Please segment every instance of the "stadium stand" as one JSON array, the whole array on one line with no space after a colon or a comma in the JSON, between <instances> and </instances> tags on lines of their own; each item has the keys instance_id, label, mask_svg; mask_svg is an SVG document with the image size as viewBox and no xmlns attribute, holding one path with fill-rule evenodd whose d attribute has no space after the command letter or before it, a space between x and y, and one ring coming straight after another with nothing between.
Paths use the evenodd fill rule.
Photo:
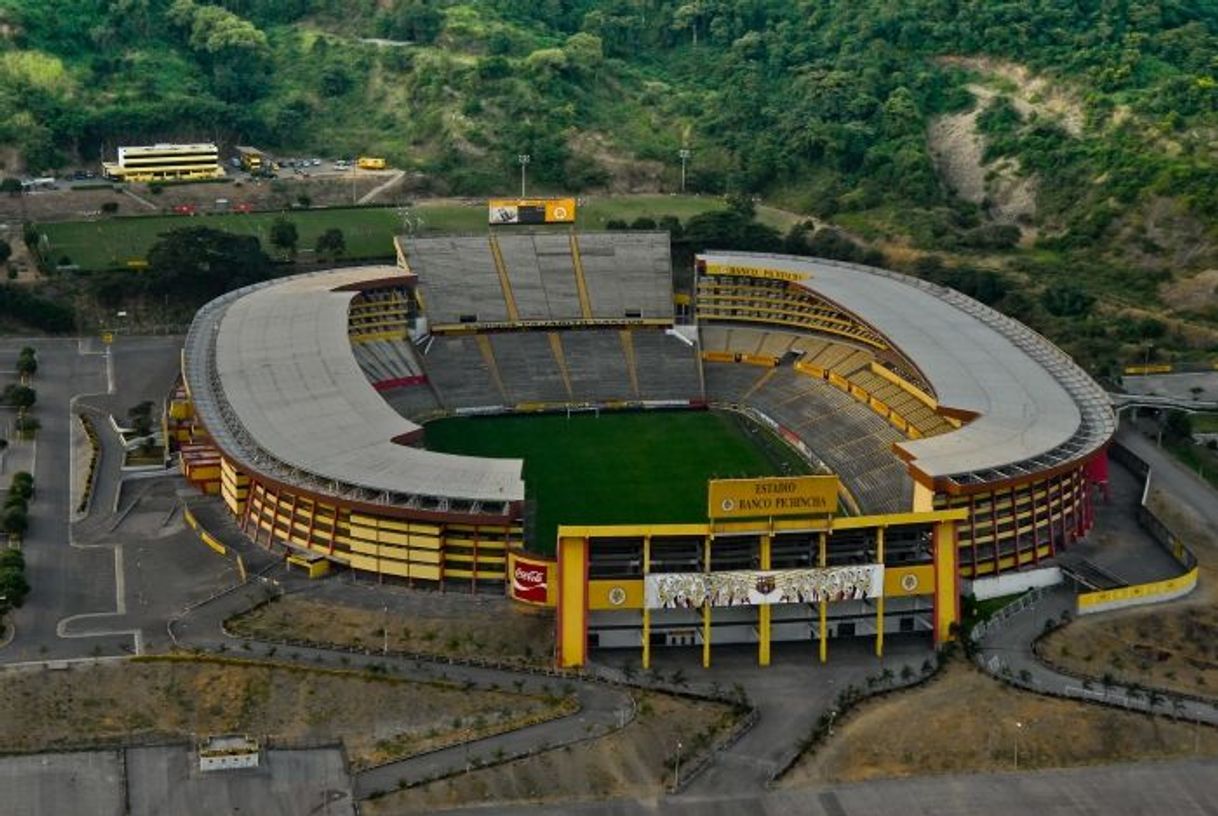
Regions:
<instances>
[{"instance_id":1,"label":"stadium stand","mask_svg":"<svg viewBox=\"0 0 1218 816\"><path fill-rule=\"evenodd\" d=\"M511 405L511 399L499 383L497 373L493 374L479 346L479 338L473 335L434 336L426 344L423 359L429 380L435 388L440 401L445 408L452 409Z\"/></svg>"},{"instance_id":2,"label":"stadium stand","mask_svg":"<svg viewBox=\"0 0 1218 816\"><path fill-rule=\"evenodd\" d=\"M704 398L700 364L695 349L679 339L659 330L640 329L625 333L630 338L637 377L639 398L646 400L699 400Z\"/></svg>"},{"instance_id":3,"label":"stadium stand","mask_svg":"<svg viewBox=\"0 0 1218 816\"><path fill-rule=\"evenodd\" d=\"M470 324L526 324L547 321L649 322L658 325L671 324L674 316L668 234L657 232L571 233L496 233L489 238L407 238L400 244L411 270L418 275L422 299L432 330L443 331Z\"/></svg>"},{"instance_id":4,"label":"stadium stand","mask_svg":"<svg viewBox=\"0 0 1218 816\"><path fill-rule=\"evenodd\" d=\"M898 512L909 508L912 498L912 482L902 462L893 455L892 444L903 439L902 434L867 407L821 380L802 374L787 366L765 369L737 363L704 361L708 400L715 403L739 406L757 411L796 436L832 471L839 475L865 513Z\"/></svg>"},{"instance_id":5,"label":"stadium stand","mask_svg":"<svg viewBox=\"0 0 1218 816\"><path fill-rule=\"evenodd\" d=\"M558 332L522 331L467 335L437 335L427 341L424 362L429 381L435 386L441 405L448 410L539 404L551 405L648 401L699 401L703 396L696 349L660 330L644 329L630 331L587 329ZM490 366L480 345L490 348Z\"/></svg>"},{"instance_id":6,"label":"stadium stand","mask_svg":"<svg viewBox=\"0 0 1218 816\"><path fill-rule=\"evenodd\" d=\"M576 399L591 401L626 401L638 398L629 376L629 369L618 332L611 330L596 331L579 331L563 332L561 340L566 356L573 391Z\"/></svg>"},{"instance_id":7,"label":"stadium stand","mask_svg":"<svg viewBox=\"0 0 1218 816\"><path fill-rule=\"evenodd\" d=\"M489 340L495 363L511 403L533 402L548 403L564 403L572 398L567 389L564 378L546 332L523 331L481 335Z\"/></svg>"},{"instance_id":8,"label":"stadium stand","mask_svg":"<svg viewBox=\"0 0 1218 816\"><path fill-rule=\"evenodd\" d=\"M632 232L628 233L581 233L575 242L587 283L593 317L610 319L627 318L656 318L672 321L673 311L671 264L667 232Z\"/></svg>"},{"instance_id":9,"label":"stadium stand","mask_svg":"<svg viewBox=\"0 0 1218 816\"><path fill-rule=\"evenodd\" d=\"M434 238L410 241L410 261L412 268L427 282L422 288L424 295L424 305L429 318L434 323L454 324L508 320L507 306L487 239L483 238Z\"/></svg>"},{"instance_id":10,"label":"stadium stand","mask_svg":"<svg viewBox=\"0 0 1218 816\"><path fill-rule=\"evenodd\" d=\"M444 412L432 387L426 383L388 390L382 394L386 402L398 413L408 419L420 424L441 416Z\"/></svg>"}]
</instances>

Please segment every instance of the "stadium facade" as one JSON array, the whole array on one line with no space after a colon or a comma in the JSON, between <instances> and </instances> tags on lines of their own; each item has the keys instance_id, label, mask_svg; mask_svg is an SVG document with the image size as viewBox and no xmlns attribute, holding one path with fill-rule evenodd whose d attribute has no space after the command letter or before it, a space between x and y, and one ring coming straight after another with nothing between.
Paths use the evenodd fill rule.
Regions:
<instances>
[{"instance_id":1,"label":"stadium facade","mask_svg":"<svg viewBox=\"0 0 1218 816\"><path fill-rule=\"evenodd\" d=\"M1116 425L1106 394L1064 354L1030 329L952 290L875 268L787 256L717 253L697 257L690 315L677 318L666 233L493 232L488 238L399 238L397 266L346 268L281 279L230 293L201 309L185 342L182 390L168 412L185 474L203 490L219 494L249 537L302 565L332 564L414 582L496 587L521 603L556 608L560 664L581 665L592 647L640 647L645 665L655 645L696 645L709 664L712 643L755 643L763 665L775 640L815 641L822 661L833 637L870 636L881 654L885 634L923 632L946 641L960 615L960 581L1039 565L1087 533L1107 477L1105 449ZM841 511L717 518L676 525L562 526L555 543L527 541L522 461L446 455L426 450L426 421L443 416L581 409L704 409L709 406L745 414L796 449L818 472L837 475Z\"/></svg>"}]
</instances>

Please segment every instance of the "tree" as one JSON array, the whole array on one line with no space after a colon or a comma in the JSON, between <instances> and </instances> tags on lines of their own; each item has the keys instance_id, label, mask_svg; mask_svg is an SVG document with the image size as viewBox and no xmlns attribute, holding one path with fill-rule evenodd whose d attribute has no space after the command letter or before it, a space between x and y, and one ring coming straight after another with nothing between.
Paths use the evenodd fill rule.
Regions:
<instances>
[{"instance_id":1,"label":"tree","mask_svg":"<svg viewBox=\"0 0 1218 816\"><path fill-rule=\"evenodd\" d=\"M23 385L11 384L6 386L2 394L4 401L13 406L23 413L35 404L37 395L34 389Z\"/></svg>"},{"instance_id":2,"label":"tree","mask_svg":"<svg viewBox=\"0 0 1218 816\"><path fill-rule=\"evenodd\" d=\"M0 192L6 193L12 196L17 196L21 194L23 190L21 180L13 177L5 177L0 182Z\"/></svg>"},{"instance_id":3,"label":"tree","mask_svg":"<svg viewBox=\"0 0 1218 816\"><path fill-rule=\"evenodd\" d=\"M1169 411L1166 415L1164 424L1164 428L1169 435L1178 439L1187 440L1191 439L1192 435L1192 422L1191 417L1187 412L1181 411Z\"/></svg>"},{"instance_id":4,"label":"tree","mask_svg":"<svg viewBox=\"0 0 1218 816\"><path fill-rule=\"evenodd\" d=\"M0 238L0 264L8 261L12 254L12 248L10 243L6 240Z\"/></svg>"},{"instance_id":5,"label":"tree","mask_svg":"<svg viewBox=\"0 0 1218 816\"><path fill-rule=\"evenodd\" d=\"M16 372L24 378L29 377L36 373L38 367L36 358L34 354L27 354L23 351L16 363Z\"/></svg>"},{"instance_id":6,"label":"tree","mask_svg":"<svg viewBox=\"0 0 1218 816\"><path fill-rule=\"evenodd\" d=\"M148 253L149 268L144 278L144 285L150 293L175 297L191 303L206 302L229 290L268 279L272 272L272 261L262 250L258 237L237 235L206 227L188 227L163 233Z\"/></svg>"},{"instance_id":7,"label":"tree","mask_svg":"<svg viewBox=\"0 0 1218 816\"><path fill-rule=\"evenodd\" d=\"M403 40L423 44L430 44L436 40L443 28L445 18L441 11L425 0L398 0L377 17L377 26L381 36L395 40Z\"/></svg>"},{"instance_id":8,"label":"tree","mask_svg":"<svg viewBox=\"0 0 1218 816\"><path fill-rule=\"evenodd\" d=\"M134 432L138 436L148 436L152 431L152 424L151 415L153 404L151 401L145 401L134 406L128 410L128 415L132 420Z\"/></svg>"},{"instance_id":9,"label":"tree","mask_svg":"<svg viewBox=\"0 0 1218 816\"><path fill-rule=\"evenodd\" d=\"M6 599L5 603L11 607L20 607L23 603L30 590L23 568L2 568L0 572L0 595ZM22 533L14 533L18 536Z\"/></svg>"},{"instance_id":10,"label":"tree","mask_svg":"<svg viewBox=\"0 0 1218 816\"><path fill-rule=\"evenodd\" d=\"M1041 303L1050 314L1060 317L1083 317L1089 313L1095 301L1094 297L1070 283L1051 284L1041 295Z\"/></svg>"},{"instance_id":11,"label":"tree","mask_svg":"<svg viewBox=\"0 0 1218 816\"><path fill-rule=\"evenodd\" d=\"M569 36L563 48L569 66L578 72L594 75L604 61L604 55L601 38L583 31Z\"/></svg>"},{"instance_id":12,"label":"tree","mask_svg":"<svg viewBox=\"0 0 1218 816\"><path fill-rule=\"evenodd\" d=\"M20 507L13 506L7 508L3 517L3 525L5 532L11 535L21 536L28 530L28 518L27 511Z\"/></svg>"},{"instance_id":13,"label":"tree","mask_svg":"<svg viewBox=\"0 0 1218 816\"><path fill-rule=\"evenodd\" d=\"M270 238L272 245L283 251L287 257L295 258L299 236L295 223L283 217L278 217L272 224L270 230Z\"/></svg>"},{"instance_id":14,"label":"tree","mask_svg":"<svg viewBox=\"0 0 1218 816\"><path fill-rule=\"evenodd\" d=\"M338 228L330 228L318 236L315 246L315 252L320 257L327 257L333 259L345 254L346 249L344 233Z\"/></svg>"},{"instance_id":15,"label":"tree","mask_svg":"<svg viewBox=\"0 0 1218 816\"><path fill-rule=\"evenodd\" d=\"M23 570L25 565L24 556L22 551L18 549L4 549L0 551L0 569L8 569L10 568Z\"/></svg>"}]
</instances>

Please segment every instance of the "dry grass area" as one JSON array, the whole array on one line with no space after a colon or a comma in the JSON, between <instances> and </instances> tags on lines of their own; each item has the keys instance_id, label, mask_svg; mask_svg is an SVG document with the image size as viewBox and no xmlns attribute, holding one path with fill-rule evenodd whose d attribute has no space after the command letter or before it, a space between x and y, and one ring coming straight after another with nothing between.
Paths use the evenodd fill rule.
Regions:
<instances>
[{"instance_id":1,"label":"dry grass area","mask_svg":"<svg viewBox=\"0 0 1218 816\"><path fill-rule=\"evenodd\" d=\"M1008 688L960 660L946 667L943 675L923 687L869 704L837 727L835 736L788 774L783 784L793 786L942 773L1012 770L1017 738L1020 768L1049 768L1197 755L1218 755L1218 730L1084 703L1046 698Z\"/></svg>"},{"instance_id":2,"label":"dry grass area","mask_svg":"<svg viewBox=\"0 0 1218 816\"><path fill-rule=\"evenodd\" d=\"M553 652L554 623L551 617L511 606L504 600L484 612L454 606L441 596L423 598L409 610L381 610L293 596L287 596L227 622L229 631L238 636L275 639L297 639L379 650L384 647L386 629L389 650L457 656L479 657L549 665Z\"/></svg>"},{"instance_id":3,"label":"dry grass area","mask_svg":"<svg viewBox=\"0 0 1218 816\"><path fill-rule=\"evenodd\" d=\"M1040 641L1041 655L1067 670L1101 680L1106 677L1115 682L1140 685L1218 698L1218 545L1212 532L1184 507L1164 496L1161 492L1153 489L1148 503L1156 514L1191 545L1200 569L1198 589L1185 598L1166 605L1153 605L1080 618Z\"/></svg>"},{"instance_id":4,"label":"dry grass area","mask_svg":"<svg viewBox=\"0 0 1218 816\"><path fill-rule=\"evenodd\" d=\"M1080 619L1044 639L1040 644L1041 654L1051 662L1069 671L1112 682L1132 684L1218 697L1218 610L1212 604L1186 603L1182 606L1154 607Z\"/></svg>"},{"instance_id":5,"label":"dry grass area","mask_svg":"<svg viewBox=\"0 0 1218 816\"><path fill-rule=\"evenodd\" d=\"M363 803L360 811L368 816L384 816L427 813L494 801L497 805L601 799L620 796L657 797L667 781L677 740L683 741L687 760L691 746L730 726L734 716L726 706L660 695L646 694L639 698L639 717L623 729L607 737L551 751L529 758L441 780Z\"/></svg>"},{"instance_id":6,"label":"dry grass area","mask_svg":"<svg viewBox=\"0 0 1218 816\"><path fill-rule=\"evenodd\" d=\"M154 735L178 737L225 733L268 735L291 741L342 739L354 765L370 764L509 728L523 716L556 716L568 710L569 701L497 691L475 691L348 671L244 664L220 660L139 660L63 670L38 670L0 674L0 751L31 751L95 741L117 741Z\"/></svg>"}]
</instances>

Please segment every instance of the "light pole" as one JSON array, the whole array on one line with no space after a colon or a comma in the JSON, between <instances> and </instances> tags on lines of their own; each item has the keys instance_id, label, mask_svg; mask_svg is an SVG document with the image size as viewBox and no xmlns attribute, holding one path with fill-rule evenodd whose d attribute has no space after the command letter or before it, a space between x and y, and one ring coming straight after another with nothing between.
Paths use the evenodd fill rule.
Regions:
<instances>
[{"instance_id":1,"label":"light pole","mask_svg":"<svg viewBox=\"0 0 1218 816\"><path fill-rule=\"evenodd\" d=\"M383 615L382 620L383 650L382 649L383 656L387 656L388 650L387 612L387 605L384 605L382 611Z\"/></svg>"},{"instance_id":2,"label":"light pole","mask_svg":"<svg viewBox=\"0 0 1218 816\"><path fill-rule=\"evenodd\" d=\"M686 165L692 154L691 150L687 148L682 148L677 152L681 161L681 191L683 195L686 190Z\"/></svg>"},{"instance_id":3,"label":"light pole","mask_svg":"<svg viewBox=\"0 0 1218 816\"><path fill-rule=\"evenodd\" d=\"M677 749L674 776L674 791L679 790L679 778L682 746L682 742L678 740L676 745Z\"/></svg>"},{"instance_id":4,"label":"light pole","mask_svg":"<svg viewBox=\"0 0 1218 816\"><path fill-rule=\"evenodd\" d=\"M1014 770L1018 771L1019 753L1019 735L1023 726L1022 722L1016 721L1015 723L1016 729L1014 745Z\"/></svg>"},{"instance_id":5,"label":"light pole","mask_svg":"<svg viewBox=\"0 0 1218 816\"><path fill-rule=\"evenodd\" d=\"M526 169L531 160L531 154L524 153L518 154L517 158L521 168L521 198L524 198L526 194Z\"/></svg>"}]
</instances>

